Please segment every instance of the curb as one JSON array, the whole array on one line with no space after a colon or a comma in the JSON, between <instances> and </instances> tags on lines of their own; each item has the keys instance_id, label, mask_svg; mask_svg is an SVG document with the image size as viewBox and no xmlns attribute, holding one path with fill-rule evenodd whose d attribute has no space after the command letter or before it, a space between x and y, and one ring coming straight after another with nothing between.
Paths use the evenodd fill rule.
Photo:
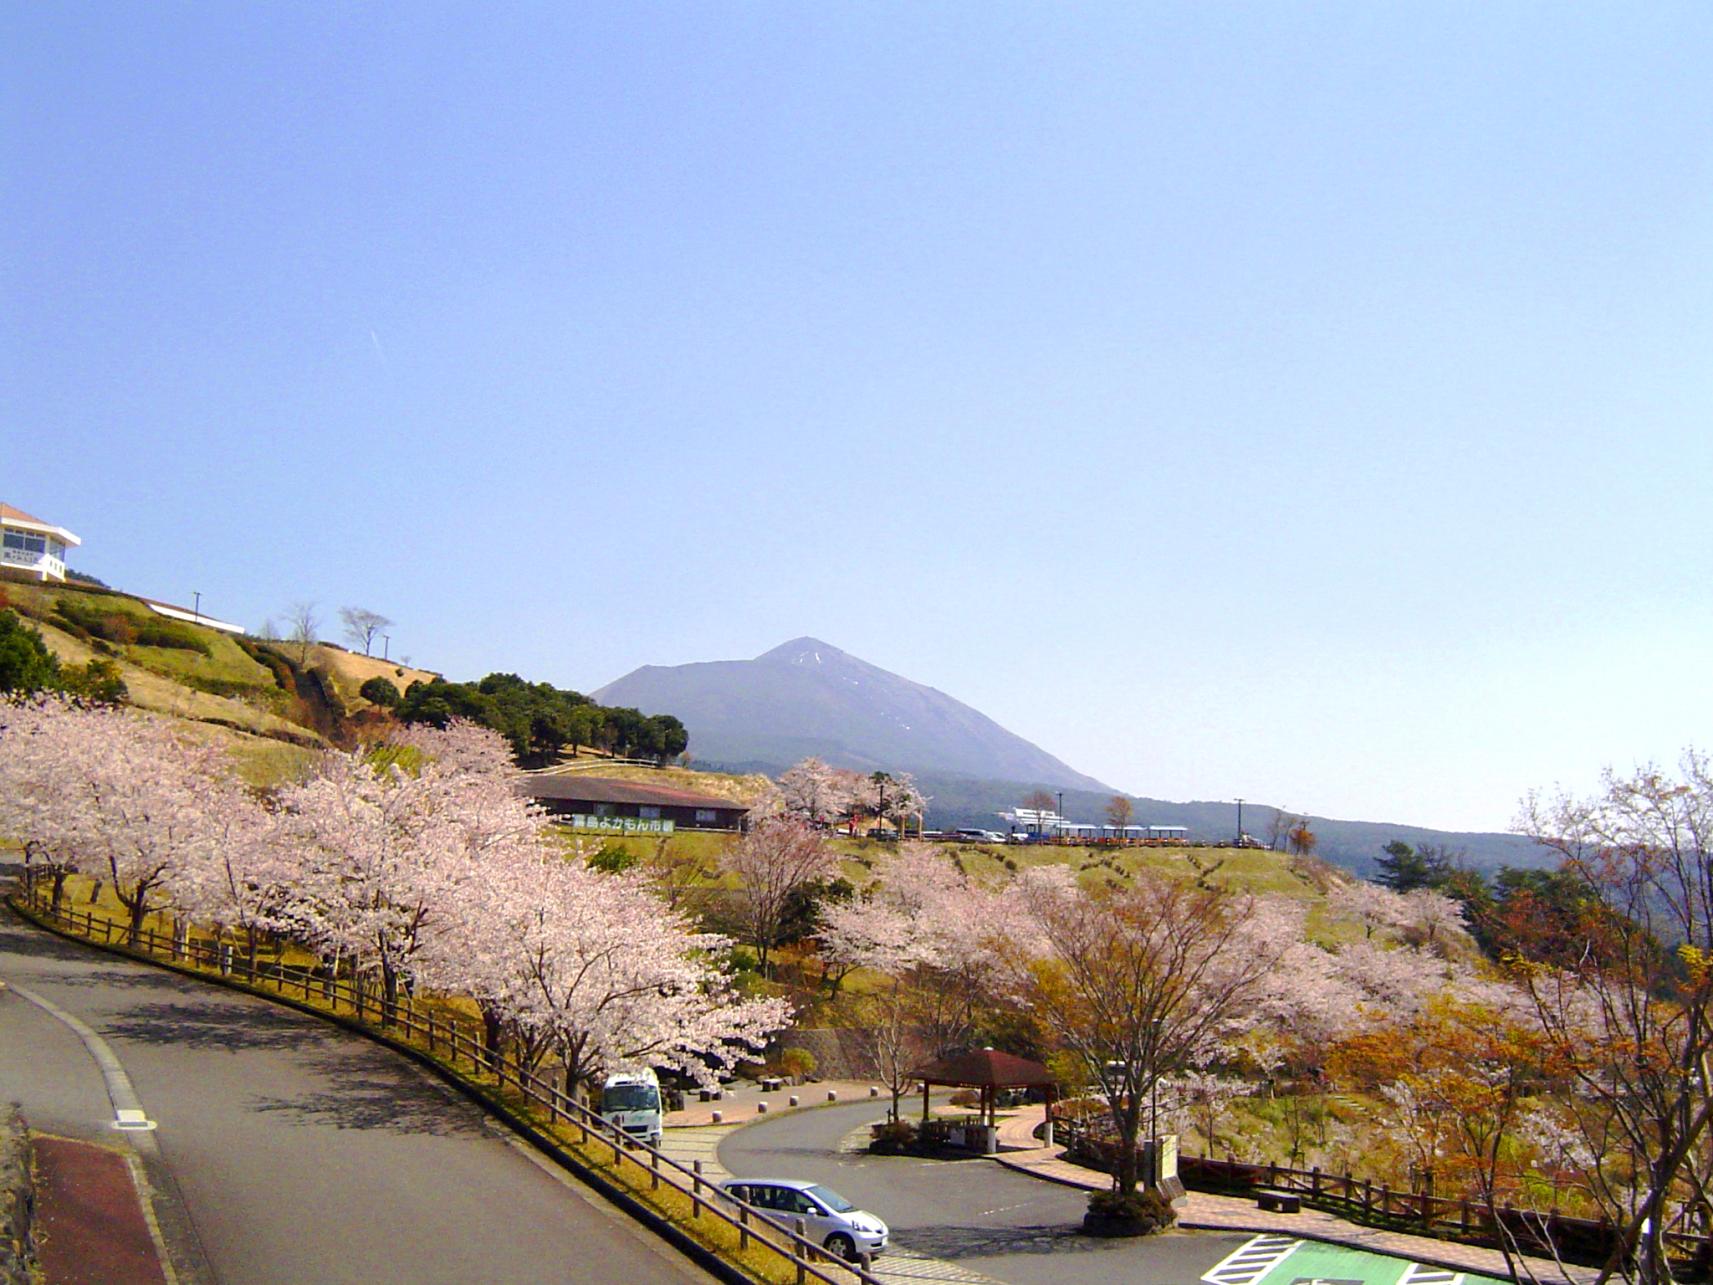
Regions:
<instances>
[{"instance_id":1,"label":"curb","mask_svg":"<svg viewBox=\"0 0 1713 1285\"><path fill-rule=\"evenodd\" d=\"M96 943L42 919L21 904L15 895L5 898L7 906L27 922L62 939L106 953L277 1004L330 1023L394 1051L429 1072L491 1116L498 1119L550 1159L707 1272L730 1285L755 1285L755 1280L689 1236L597 1170L591 1169L506 1105L426 1053L345 1016L327 1012L286 996L255 988L235 978L206 973L137 952L116 944Z\"/></svg>"}]
</instances>

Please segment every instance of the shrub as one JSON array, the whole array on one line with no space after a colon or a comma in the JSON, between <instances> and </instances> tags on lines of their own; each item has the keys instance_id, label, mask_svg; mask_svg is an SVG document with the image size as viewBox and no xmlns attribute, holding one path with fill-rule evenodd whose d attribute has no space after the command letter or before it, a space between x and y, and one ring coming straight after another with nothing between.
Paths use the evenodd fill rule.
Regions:
<instances>
[{"instance_id":1,"label":"shrub","mask_svg":"<svg viewBox=\"0 0 1713 1285\"><path fill-rule=\"evenodd\" d=\"M137 641L138 631L132 620L124 615L114 614L106 617L102 620L99 635L106 640L119 645L128 645Z\"/></svg>"},{"instance_id":2,"label":"shrub","mask_svg":"<svg viewBox=\"0 0 1713 1285\"><path fill-rule=\"evenodd\" d=\"M65 691L69 694L94 704L119 704L128 700L128 690L114 661L96 658L80 666L62 667L62 682Z\"/></svg>"},{"instance_id":3,"label":"shrub","mask_svg":"<svg viewBox=\"0 0 1713 1285\"><path fill-rule=\"evenodd\" d=\"M359 689L359 695L373 704L388 709L395 709L400 704L402 697L395 684L383 676L375 676L364 682Z\"/></svg>"},{"instance_id":4,"label":"shrub","mask_svg":"<svg viewBox=\"0 0 1713 1285\"><path fill-rule=\"evenodd\" d=\"M960 1107L973 1107L979 1105L982 1097L978 1091L967 1089L962 1089L952 1095L950 1101L952 1105Z\"/></svg>"},{"instance_id":5,"label":"shrub","mask_svg":"<svg viewBox=\"0 0 1713 1285\"><path fill-rule=\"evenodd\" d=\"M1174 1225L1176 1215L1173 1205L1156 1190L1149 1189L1137 1192L1123 1193L1110 1190L1097 1191L1091 1195L1083 1230L1096 1235L1117 1235L1128 1236L1153 1234Z\"/></svg>"},{"instance_id":6,"label":"shrub","mask_svg":"<svg viewBox=\"0 0 1713 1285\"><path fill-rule=\"evenodd\" d=\"M637 865L640 859L637 854L624 844L615 840L606 840L599 850L588 858L586 864L591 868L610 874L618 874L630 869Z\"/></svg>"},{"instance_id":7,"label":"shrub","mask_svg":"<svg viewBox=\"0 0 1713 1285\"><path fill-rule=\"evenodd\" d=\"M785 1074L801 1079L807 1079L813 1076L816 1068L816 1059L809 1050L799 1047L787 1047L780 1054L778 1060L781 1071Z\"/></svg>"},{"instance_id":8,"label":"shrub","mask_svg":"<svg viewBox=\"0 0 1713 1285\"><path fill-rule=\"evenodd\" d=\"M897 1155L907 1153L914 1149L916 1138L916 1127L908 1120L896 1120L873 1126L869 1149L871 1153L882 1155Z\"/></svg>"}]
</instances>

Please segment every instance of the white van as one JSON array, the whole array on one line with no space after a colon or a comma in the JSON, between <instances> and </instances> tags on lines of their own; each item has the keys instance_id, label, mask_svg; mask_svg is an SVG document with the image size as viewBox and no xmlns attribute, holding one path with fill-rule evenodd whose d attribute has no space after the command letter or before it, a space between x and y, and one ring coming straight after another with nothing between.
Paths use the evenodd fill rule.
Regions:
<instances>
[{"instance_id":1,"label":"white van","mask_svg":"<svg viewBox=\"0 0 1713 1285\"><path fill-rule=\"evenodd\" d=\"M599 1113L603 1119L624 1133L657 1146L661 1143L663 1134L663 1116L660 1086L655 1072L651 1068L636 1072L608 1075L603 1085Z\"/></svg>"}]
</instances>

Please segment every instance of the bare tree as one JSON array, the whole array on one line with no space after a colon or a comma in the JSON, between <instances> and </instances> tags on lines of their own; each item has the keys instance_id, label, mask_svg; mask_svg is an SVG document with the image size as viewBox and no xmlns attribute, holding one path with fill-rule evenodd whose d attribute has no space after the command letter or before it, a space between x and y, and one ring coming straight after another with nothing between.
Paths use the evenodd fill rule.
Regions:
<instances>
[{"instance_id":1,"label":"bare tree","mask_svg":"<svg viewBox=\"0 0 1713 1285\"><path fill-rule=\"evenodd\" d=\"M395 623L385 616L364 608L347 606L340 609L339 614L344 627L344 636L354 647L361 646L365 656L371 655L373 638Z\"/></svg>"},{"instance_id":2,"label":"bare tree","mask_svg":"<svg viewBox=\"0 0 1713 1285\"><path fill-rule=\"evenodd\" d=\"M1217 888L1202 889L1145 874L1129 885L1087 891L1070 882L1039 881L1023 902L1039 940L1039 952L1018 975L1018 993L1061 1047L1074 1054L1099 1081L1120 1143L1113 1174L1114 1191L1132 1193L1139 1178L1136 1145L1157 1079L1206 1063L1232 1033L1253 1026L1254 1012L1300 932L1300 922L1277 905Z\"/></svg>"},{"instance_id":3,"label":"bare tree","mask_svg":"<svg viewBox=\"0 0 1713 1285\"><path fill-rule=\"evenodd\" d=\"M1128 797L1115 794L1105 807L1105 814L1109 823L1122 839L1125 830L1132 822L1135 812L1133 803Z\"/></svg>"},{"instance_id":4,"label":"bare tree","mask_svg":"<svg viewBox=\"0 0 1713 1285\"><path fill-rule=\"evenodd\" d=\"M1626 779L1607 771L1601 793L1590 799L1526 800L1519 828L1561 857L1560 873L1578 883L1584 899L1567 943L1563 925L1520 905L1503 926L1517 978L1527 988L1553 1048L1577 1086L1568 1100L1573 1127L1581 1133L1584 1175L1589 1188L1622 1231L1598 1279L1671 1282L1666 1236L1677 1230L1704 1230L1713 1204L1713 1163L1707 1145L1713 1106L1708 1084L1713 1066L1713 764L1692 750L1683 757L1680 780L1647 766Z\"/></svg>"},{"instance_id":5,"label":"bare tree","mask_svg":"<svg viewBox=\"0 0 1713 1285\"><path fill-rule=\"evenodd\" d=\"M1309 826L1307 818L1298 818L1296 822L1287 835L1290 851L1299 855L1312 855L1319 839Z\"/></svg>"},{"instance_id":6,"label":"bare tree","mask_svg":"<svg viewBox=\"0 0 1713 1285\"><path fill-rule=\"evenodd\" d=\"M299 667L306 665L309 652L317 642L321 623L315 603L308 601L300 601L291 605L286 614L287 624L287 640L297 648Z\"/></svg>"},{"instance_id":7,"label":"bare tree","mask_svg":"<svg viewBox=\"0 0 1713 1285\"><path fill-rule=\"evenodd\" d=\"M771 949L776 945L794 895L812 883L838 875L840 860L827 844L822 835L797 822L784 818L762 822L721 854L720 868L735 884L734 894L745 937L757 949L758 961L764 976L769 972Z\"/></svg>"}]
</instances>

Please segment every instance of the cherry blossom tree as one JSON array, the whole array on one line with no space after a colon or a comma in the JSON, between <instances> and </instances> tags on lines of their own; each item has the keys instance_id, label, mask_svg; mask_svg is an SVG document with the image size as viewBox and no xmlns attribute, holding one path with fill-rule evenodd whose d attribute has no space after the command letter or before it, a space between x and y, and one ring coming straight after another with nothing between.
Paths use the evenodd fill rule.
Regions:
<instances>
[{"instance_id":1,"label":"cherry blossom tree","mask_svg":"<svg viewBox=\"0 0 1713 1285\"><path fill-rule=\"evenodd\" d=\"M864 998L858 1013L877 1063L893 1095L894 1116L910 1072L926 1058L960 1045L973 1028L979 1004L994 991L997 956L990 947L999 904L997 895L978 886L932 845L906 841L877 866L874 881L862 897L831 905L823 912L822 952L832 966L863 967L885 975L883 984Z\"/></svg>"},{"instance_id":2,"label":"cherry blossom tree","mask_svg":"<svg viewBox=\"0 0 1713 1285\"><path fill-rule=\"evenodd\" d=\"M1337 915L1357 920L1363 927L1365 938L1372 939L1376 932L1400 927L1404 917L1401 895L1379 885L1358 878L1333 885L1327 895L1328 909Z\"/></svg>"},{"instance_id":3,"label":"cherry blossom tree","mask_svg":"<svg viewBox=\"0 0 1713 1285\"><path fill-rule=\"evenodd\" d=\"M248 800L228 761L218 749L187 740L163 719L124 708L46 701L8 711L6 759L18 758L18 782L23 792L6 806L25 836L77 870L106 877L128 914L127 939L134 945L149 914L166 908L171 874L203 860L223 837L221 818L245 807Z\"/></svg>"},{"instance_id":4,"label":"cherry blossom tree","mask_svg":"<svg viewBox=\"0 0 1713 1285\"><path fill-rule=\"evenodd\" d=\"M334 751L324 756L316 776L279 792L285 839L300 846L303 864L290 909L305 939L331 961L353 958L360 974L378 972L386 1020L394 1014L401 979L407 978L425 930L446 914L451 891L471 876L468 845L457 816L443 810L448 773L429 762L413 772L395 763L377 766L360 753Z\"/></svg>"},{"instance_id":5,"label":"cherry blossom tree","mask_svg":"<svg viewBox=\"0 0 1713 1285\"><path fill-rule=\"evenodd\" d=\"M747 999L737 992L720 962L729 952L729 939L695 931L686 919L668 909L643 879L631 874L606 874L542 848L529 858L502 863L486 878L464 886L454 895L461 914L430 930L424 969L438 983L475 996L513 1026L530 1061L551 1048L562 1067L568 1092L575 1092L619 1068L638 1065L673 1066L708 1084L720 1068L760 1049L770 1034L790 1022L790 1005L782 999Z\"/></svg>"},{"instance_id":6,"label":"cherry blossom tree","mask_svg":"<svg viewBox=\"0 0 1713 1285\"><path fill-rule=\"evenodd\" d=\"M789 815L814 828L823 828L847 813L852 800L849 774L839 772L817 758L812 757L803 760L781 775L778 782L783 810Z\"/></svg>"},{"instance_id":7,"label":"cherry blossom tree","mask_svg":"<svg viewBox=\"0 0 1713 1285\"><path fill-rule=\"evenodd\" d=\"M817 882L838 875L840 860L821 835L799 822L783 819L762 822L729 846L721 856L721 869L734 883L733 897L745 942L755 947L764 976L769 970L771 956L793 896Z\"/></svg>"}]
</instances>

